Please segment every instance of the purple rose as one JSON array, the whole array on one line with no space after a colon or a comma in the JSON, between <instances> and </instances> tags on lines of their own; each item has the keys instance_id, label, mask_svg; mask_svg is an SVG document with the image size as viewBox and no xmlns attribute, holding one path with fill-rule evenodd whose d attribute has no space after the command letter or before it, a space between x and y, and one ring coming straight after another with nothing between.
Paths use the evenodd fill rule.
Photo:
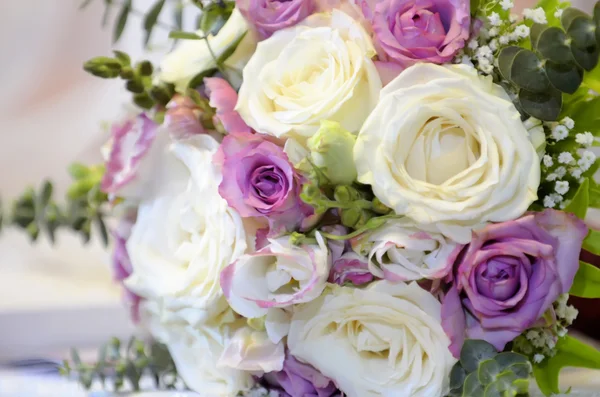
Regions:
<instances>
[{"instance_id":1,"label":"purple rose","mask_svg":"<svg viewBox=\"0 0 600 397\"><path fill-rule=\"evenodd\" d=\"M263 217L269 220L271 232L280 227L291 230L301 223L303 219L312 213L312 209L300 200L301 178L292 165L281 147L263 136L246 133L226 135L213 160L222 167L223 178L219 186L219 192L232 208L236 209L242 217Z\"/></svg>"},{"instance_id":2,"label":"purple rose","mask_svg":"<svg viewBox=\"0 0 600 397\"><path fill-rule=\"evenodd\" d=\"M210 101L210 106L216 109L216 114L214 117L215 124L220 124L226 132L230 134L243 133L251 133L250 129L235 109L238 97L237 93L229 84L226 80L214 77L215 78L205 78L204 80L206 91Z\"/></svg>"},{"instance_id":3,"label":"purple rose","mask_svg":"<svg viewBox=\"0 0 600 397\"><path fill-rule=\"evenodd\" d=\"M371 19L374 33L374 41L378 52L379 60L377 66L384 82L388 82L402 70L418 62L427 62L441 64L449 62L464 45L469 36L470 22L470 4L468 0L383 0L376 3L373 10L364 7L365 15Z\"/></svg>"},{"instance_id":4,"label":"purple rose","mask_svg":"<svg viewBox=\"0 0 600 397\"><path fill-rule=\"evenodd\" d=\"M324 376L314 368L307 364L301 363L288 353L286 357L281 371L265 374L264 379L268 386L281 389L280 397L328 397L341 394L331 379Z\"/></svg>"},{"instance_id":5,"label":"purple rose","mask_svg":"<svg viewBox=\"0 0 600 397\"><path fill-rule=\"evenodd\" d=\"M316 8L316 4L315 0L237 0L236 3L239 9L244 16L255 29L262 39L270 37L274 32L297 24L314 12Z\"/></svg>"},{"instance_id":6,"label":"purple rose","mask_svg":"<svg viewBox=\"0 0 600 397\"><path fill-rule=\"evenodd\" d=\"M123 282L133 271L132 266L126 245L131 232L131 228L135 222L135 216L128 215L120 221L117 227L112 233L114 240L114 249L112 258L113 270L113 276L115 280L123 285L125 303L131 308L131 315L134 322L139 322L139 306L141 298L126 287Z\"/></svg>"},{"instance_id":7,"label":"purple rose","mask_svg":"<svg viewBox=\"0 0 600 397\"><path fill-rule=\"evenodd\" d=\"M141 114L134 119L125 121L124 123L113 126L112 131L112 144L106 160L106 170L101 183L101 188L105 193L118 194L124 196L129 194L128 190L135 191L139 184L143 184L140 177L146 175L141 170L145 158L150 150L157 135L157 129L158 125L144 114Z\"/></svg>"},{"instance_id":8,"label":"purple rose","mask_svg":"<svg viewBox=\"0 0 600 397\"><path fill-rule=\"evenodd\" d=\"M369 271L368 266L367 258L361 256L352 250L350 240L339 241L330 239L327 242L332 258L332 266L328 282L342 285L349 282L355 285L360 285L368 283L374 280L373 274ZM340 225L324 226L323 230L328 233L341 236L348 234L348 229Z\"/></svg>"},{"instance_id":9,"label":"purple rose","mask_svg":"<svg viewBox=\"0 0 600 397\"><path fill-rule=\"evenodd\" d=\"M535 323L561 294L569 291L579 266L579 258L582 242L588 233L585 224L574 215L554 210L547 210L543 212L528 214L517 220L490 225L473 233L473 239L457 256L454 266L451 285L442 302L442 325L451 340L450 350L457 358L465 338L486 340L500 350L510 341Z\"/></svg>"}]
</instances>

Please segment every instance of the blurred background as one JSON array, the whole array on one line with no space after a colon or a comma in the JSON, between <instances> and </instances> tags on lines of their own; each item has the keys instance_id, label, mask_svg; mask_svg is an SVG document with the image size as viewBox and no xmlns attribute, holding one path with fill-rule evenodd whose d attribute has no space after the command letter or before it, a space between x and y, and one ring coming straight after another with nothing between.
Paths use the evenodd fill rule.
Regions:
<instances>
[{"instance_id":1,"label":"blurred background","mask_svg":"<svg viewBox=\"0 0 600 397\"><path fill-rule=\"evenodd\" d=\"M90 164L100 162L100 147L107 139L106 124L124 115L130 98L119 80L100 80L85 73L80 66L89 58L99 55L109 55L111 50L111 23L102 29L103 0L96 0L82 12L78 10L81 0L0 0L0 171L0 196L4 203L10 202L29 186L38 186L46 178L53 180L59 198L71 182L65 168L74 161ZM71 346L92 350L113 336L127 338L133 331L128 310L122 305L121 288L112 281L109 254L97 240L84 247L77 237L64 232L58 234L57 243L53 246L42 236L34 246L30 244L27 236L19 231L7 229L0 236L0 365L28 358L47 358L59 360L65 357ZM21 376L13 372L0 373L0 396L83 396L81 389L61 383L46 387L24 383ZM167 49L166 30L154 29L152 51L142 51L142 19L134 17L130 22L117 48L126 51L135 60L144 57L155 62ZM581 302L582 314L580 325L586 331L599 337L597 325L600 320L600 311ZM590 0L574 0L573 5L590 11L594 2ZM138 0L133 2L139 10L147 10L154 3L149 0ZM517 1L519 9L532 5L536 1ZM115 7L109 21L113 20L117 11Z\"/></svg>"}]
</instances>

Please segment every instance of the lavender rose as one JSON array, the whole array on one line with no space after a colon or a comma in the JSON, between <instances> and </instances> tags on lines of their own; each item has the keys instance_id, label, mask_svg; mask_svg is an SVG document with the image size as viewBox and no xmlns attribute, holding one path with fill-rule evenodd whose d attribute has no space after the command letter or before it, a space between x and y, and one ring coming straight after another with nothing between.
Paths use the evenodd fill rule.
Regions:
<instances>
[{"instance_id":1,"label":"lavender rose","mask_svg":"<svg viewBox=\"0 0 600 397\"><path fill-rule=\"evenodd\" d=\"M465 338L486 340L500 350L509 342L536 322L557 298L559 294L568 292L579 266L578 260L582 242L588 232L585 224L574 215L554 210L547 210L540 213L531 213L517 220L490 225L473 233L473 239L457 256L453 271L451 287L444 298L442 308L442 325L451 340L450 350L457 358Z\"/></svg>"},{"instance_id":2,"label":"lavender rose","mask_svg":"<svg viewBox=\"0 0 600 397\"><path fill-rule=\"evenodd\" d=\"M213 161L223 166L223 178L219 188L219 193L228 202L229 206L237 210L242 217L264 217L268 219L271 227L271 232L281 227L290 230L294 228L306 217L312 213L312 209L302 202L299 197L301 185L300 176L289 161L282 148L273 142L268 140L264 136L245 133L226 135Z\"/></svg>"},{"instance_id":3,"label":"lavender rose","mask_svg":"<svg viewBox=\"0 0 600 397\"><path fill-rule=\"evenodd\" d=\"M249 23L253 26L262 39L268 38L276 31L295 25L300 22L315 11L316 7L316 0L237 0L236 3L241 12Z\"/></svg>"},{"instance_id":4,"label":"lavender rose","mask_svg":"<svg viewBox=\"0 0 600 397\"><path fill-rule=\"evenodd\" d=\"M307 397L329 397L335 395L340 395L340 393L331 379L324 376L313 367L307 364L301 363L288 353L284 362L282 371L269 373L264 376L265 381L269 387L281 389L280 397L294 397L298 396Z\"/></svg>"},{"instance_id":5,"label":"lavender rose","mask_svg":"<svg viewBox=\"0 0 600 397\"><path fill-rule=\"evenodd\" d=\"M464 45L469 36L470 22L470 4L468 0L383 0L376 3L372 10L365 8L365 14L372 22L374 33L374 39L380 61L377 66L384 81L389 81L402 70L418 62L427 62L441 64L449 62Z\"/></svg>"},{"instance_id":6,"label":"lavender rose","mask_svg":"<svg viewBox=\"0 0 600 397\"><path fill-rule=\"evenodd\" d=\"M234 109L237 102L238 96L236 92L226 80L214 77L204 79L206 91L210 101L209 105L217 110L214 119L215 125L220 124L226 132L230 134L243 133L251 133L250 129L235 109Z\"/></svg>"}]
</instances>

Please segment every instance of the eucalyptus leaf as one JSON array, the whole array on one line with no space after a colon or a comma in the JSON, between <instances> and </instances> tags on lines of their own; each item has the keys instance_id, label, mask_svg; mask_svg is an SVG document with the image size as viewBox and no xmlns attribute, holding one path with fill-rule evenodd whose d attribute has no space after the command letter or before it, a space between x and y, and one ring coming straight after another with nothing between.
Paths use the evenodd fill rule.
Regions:
<instances>
[{"instance_id":1,"label":"eucalyptus leaf","mask_svg":"<svg viewBox=\"0 0 600 397\"><path fill-rule=\"evenodd\" d=\"M576 274L571 288L569 292L570 295L585 298L600 298L600 269L590 264L580 261L579 269Z\"/></svg>"},{"instance_id":2,"label":"eucalyptus leaf","mask_svg":"<svg viewBox=\"0 0 600 397\"><path fill-rule=\"evenodd\" d=\"M523 363L527 363L529 362L526 356L517 353L511 352L501 352L493 358L500 366L502 371L503 370L514 364Z\"/></svg>"},{"instance_id":3,"label":"eucalyptus leaf","mask_svg":"<svg viewBox=\"0 0 600 397\"><path fill-rule=\"evenodd\" d=\"M505 395L504 393L506 389L504 388L504 384L500 382L496 381L494 381L486 386L484 392L483 397L504 397Z\"/></svg>"},{"instance_id":4,"label":"eucalyptus leaf","mask_svg":"<svg viewBox=\"0 0 600 397\"><path fill-rule=\"evenodd\" d=\"M572 45L582 48L595 47L596 45L595 33L596 27L594 23L590 18L586 16L587 17L578 17L573 20L570 25L569 29L567 30L567 34L572 40Z\"/></svg>"},{"instance_id":5,"label":"eucalyptus leaf","mask_svg":"<svg viewBox=\"0 0 600 397\"><path fill-rule=\"evenodd\" d=\"M551 61L546 61L545 66L546 75L553 87L563 92L570 94L574 94L582 83L584 71L580 67L573 63L566 63L562 64Z\"/></svg>"},{"instance_id":6,"label":"eucalyptus leaf","mask_svg":"<svg viewBox=\"0 0 600 397\"><path fill-rule=\"evenodd\" d=\"M518 95L520 105L525 112L531 116L544 121L556 121L561 112L562 102L562 96L559 90L552 90L546 93L534 93L521 88Z\"/></svg>"},{"instance_id":7,"label":"eucalyptus leaf","mask_svg":"<svg viewBox=\"0 0 600 397\"><path fill-rule=\"evenodd\" d=\"M113 34L113 43L118 42L122 35L124 31L130 13L132 8L132 0L125 0L120 9L114 29Z\"/></svg>"},{"instance_id":8,"label":"eucalyptus leaf","mask_svg":"<svg viewBox=\"0 0 600 397\"><path fill-rule=\"evenodd\" d=\"M523 48L516 46L509 46L504 48L499 52L498 63L499 69L501 74L506 80L511 81L511 71L512 67L515 57L519 52L524 50Z\"/></svg>"},{"instance_id":9,"label":"eucalyptus leaf","mask_svg":"<svg viewBox=\"0 0 600 397\"><path fill-rule=\"evenodd\" d=\"M593 13L593 18L596 25L598 28L600 25L600 2L596 2L594 6Z\"/></svg>"},{"instance_id":10,"label":"eucalyptus leaf","mask_svg":"<svg viewBox=\"0 0 600 397\"><path fill-rule=\"evenodd\" d=\"M563 10L561 17L561 23L565 31L569 31L571 25L576 19L581 18L589 18L588 14L574 7L570 7Z\"/></svg>"},{"instance_id":11,"label":"eucalyptus leaf","mask_svg":"<svg viewBox=\"0 0 600 397\"><path fill-rule=\"evenodd\" d=\"M467 374L464 368L463 368L458 361L453 367L450 374L450 389L461 389Z\"/></svg>"},{"instance_id":12,"label":"eucalyptus leaf","mask_svg":"<svg viewBox=\"0 0 600 397\"><path fill-rule=\"evenodd\" d=\"M158 20L160 14L164 6L166 0L158 0L152 7L144 19L144 26L145 34L144 45L147 46L150 40L152 32Z\"/></svg>"},{"instance_id":13,"label":"eucalyptus leaf","mask_svg":"<svg viewBox=\"0 0 600 397\"><path fill-rule=\"evenodd\" d=\"M572 56L570 48L567 42L567 37L563 30L557 27L548 27L539 33L536 49L543 58L559 63L566 63L572 61Z\"/></svg>"},{"instance_id":14,"label":"eucalyptus leaf","mask_svg":"<svg viewBox=\"0 0 600 397\"><path fill-rule=\"evenodd\" d=\"M464 343L460 353L460 362L464 369L469 373L477 370L481 362L493 358L497 353L496 349L486 341L474 339L467 339Z\"/></svg>"},{"instance_id":15,"label":"eucalyptus leaf","mask_svg":"<svg viewBox=\"0 0 600 397\"><path fill-rule=\"evenodd\" d=\"M562 368L567 367L575 367L595 369L600 369L600 351L568 335L558 340L556 347L556 355L545 360L542 363L534 365L533 372L539 388L547 397L554 393L560 393L559 384L559 374Z\"/></svg>"},{"instance_id":16,"label":"eucalyptus leaf","mask_svg":"<svg viewBox=\"0 0 600 397\"><path fill-rule=\"evenodd\" d=\"M587 71L591 71L598 63L598 57L600 53L598 50L598 46L594 46L586 48L580 48L576 46L572 45L571 47L571 51L573 58L577 64Z\"/></svg>"},{"instance_id":17,"label":"eucalyptus leaf","mask_svg":"<svg viewBox=\"0 0 600 397\"><path fill-rule=\"evenodd\" d=\"M578 188L575 194L569 203L565 208L564 211L576 215L580 219L585 219L585 218L589 204L589 181L586 177Z\"/></svg>"},{"instance_id":18,"label":"eucalyptus leaf","mask_svg":"<svg viewBox=\"0 0 600 397\"><path fill-rule=\"evenodd\" d=\"M493 359L488 359L480 363L477 371L478 375L479 382L483 385L487 385L493 382L498 374L501 372L501 368L498 362Z\"/></svg>"},{"instance_id":19,"label":"eucalyptus leaf","mask_svg":"<svg viewBox=\"0 0 600 397\"><path fill-rule=\"evenodd\" d=\"M530 27L530 38L532 49L536 49L538 45L538 42L542 32L548 29L547 25L543 24L535 23Z\"/></svg>"},{"instance_id":20,"label":"eucalyptus leaf","mask_svg":"<svg viewBox=\"0 0 600 397\"><path fill-rule=\"evenodd\" d=\"M523 49L515 55L512 64L510 74L511 81L520 88L531 92L540 93L546 92L550 87L550 82L549 82L540 60L536 54L531 51Z\"/></svg>"},{"instance_id":21,"label":"eucalyptus leaf","mask_svg":"<svg viewBox=\"0 0 600 397\"><path fill-rule=\"evenodd\" d=\"M531 365L528 361L524 363L516 363L508 367L507 371L509 371L519 378L528 378L531 372Z\"/></svg>"}]
</instances>

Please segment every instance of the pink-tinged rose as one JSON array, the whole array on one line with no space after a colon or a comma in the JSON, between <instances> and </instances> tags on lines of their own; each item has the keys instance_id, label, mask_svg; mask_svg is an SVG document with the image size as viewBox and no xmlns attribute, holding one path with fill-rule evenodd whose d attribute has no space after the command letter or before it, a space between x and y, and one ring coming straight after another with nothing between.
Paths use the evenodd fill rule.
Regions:
<instances>
[{"instance_id":1,"label":"pink-tinged rose","mask_svg":"<svg viewBox=\"0 0 600 397\"><path fill-rule=\"evenodd\" d=\"M323 397L340 396L341 394L332 380L326 377L309 364L304 364L297 360L288 352L283 363L283 368L280 372L265 373L264 380L270 388L277 388L280 393L280 397L295 397L299 396L306 397Z\"/></svg>"},{"instance_id":2,"label":"pink-tinged rose","mask_svg":"<svg viewBox=\"0 0 600 397\"><path fill-rule=\"evenodd\" d=\"M561 294L568 292L579 267L579 257L583 240L588 230L584 223L572 214L554 210L548 210L538 213L530 213L517 220L490 225L473 233L473 240L456 257L450 287L444 298L442 308L442 325L451 340L450 350L457 358L465 338L486 340L500 350L510 341L535 323Z\"/></svg>"},{"instance_id":3,"label":"pink-tinged rose","mask_svg":"<svg viewBox=\"0 0 600 397\"><path fill-rule=\"evenodd\" d=\"M332 267L330 275L329 282L342 285L348 282L355 285L361 285L369 283L375 279L374 275L369 270L368 259L353 252L347 252L334 261Z\"/></svg>"},{"instance_id":4,"label":"pink-tinged rose","mask_svg":"<svg viewBox=\"0 0 600 397\"><path fill-rule=\"evenodd\" d=\"M216 78L205 78L204 80L206 91L210 101L210 106L216 109L215 124L220 123L225 131L230 134L245 133L251 133L250 129L240 116L237 111L234 110L237 102L238 96L235 90L229 84L225 79Z\"/></svg>"},{"instance_id":5,"label":"pink-tinged rose","mask_svg":"<svg viewBox=\"0 0 600 397\"><path fill-rule=\"evenodd\" d=\"M254 28L262 39L270 37L274 32L297 24L313 13L316 8L316 4L315 0L236 0L236 4L239 9L246 19Z\"/></svg>"},{"instance_id":6,"label":"pink-tinged rose","mask_svg":"<svg viewBox=\"0 0 600 397\"><path fill-rule=\"evenodd\" d=\"M128 238L131 234L131 230L135 221L135 216L125 216L119 223L116 229L112 232L114 244L113 257L112 255L113 275L114 279L123 286L125 303L131 308L131 316L134 322L139 322L139 307L141 299L139 296L127 288L123 283L126 278L130 276L133 270L129 255L126 246Z\"/></svg>"},{"instance_id":7,"label":"pink-tinged rose","mask_svg":"<svg viewBox=\"0 0 600 397\"><path fill-rule=\"evenodd\" d=\"M283 342L273 343L265 331L258 331L246 326L237 330L227 344L219 360L218 365L245 371L254 371L269 372L282 370L284 364L285 350Z\"/></svg>"},{"instance_id":8,"label":"pink-tinged rose","mask_svg":"<svg viewBox=\"0 0 600 397\"><path fill-rule=\"evenodd\" d=\"M376 64L384 82L388 82L406 68L418 62L425 62L441 64L451 61L458 51L464 47L465 41L469 38L470 24L470 4L468 0L383 0L376 3L373 8L364 7L365 16L371 19L374 33L374 41L378 52L379 60Z\"/></svg>"},{"instance_id":9,"label":"pink-tinged rose","mask_svg":"<svg viewBox=\"0 0 600 397\"><path fill-rule=\"evenodd\" d=\"M100 188L106 193L122 196L136 195L141 185L145 184L149 176L147 170L149 165L148 156L157 136L158 125L144 114L141 114L134 119L128 120L121 124L113 126L112 130L111 145L106 162L106 170Z\"/></svg>"},{"instance_id":10,"label":"pink-tinged rose","mask_svg":"<svg viewBox=\"0 0 600 397\"><path fill-rule=\"evenodd\" d=\"M199 134L207 132L200 122L201 110L191 98L178 94L176 94L166 106L164 125L166 126L171 136L176 139L184 139Z\"/></svg>"},{"instance_id":11,"label":"pink-tinged rose","mask_svg":"<svg viewBox=\"0 0 600 397\"><path fill-rule=\"evenodd\" d=\"M284 308L295 304L308 302L320 296L327 282L331 265L328 250L320 234L316 234L317 243L298 246L291 244L288 236L269 240L269 245L254 253L244 255L221 272L221 286L224 294L232 309L242 316L249 318L257 318L266 316L270 308Z\"/></svg>"},{"instance_id":12,"label":"pink-tinged rose","mask_svg":"<svg viewBox=\"0 0 600 397\"><path fill-rule=\"evenodd\" d=\"M229 206L237 210L242 217L260 217L268 219L271 229L270 235L282 228L293 230L307 217L313 213L312 209L300 200L301 177L289 161L282 148L262 135L257 135L246 133L238 133L225 136L214 158L214 162L222 166L223 178L219 186L219 193L228 202Z\"/></svg>"}]
</instances>

